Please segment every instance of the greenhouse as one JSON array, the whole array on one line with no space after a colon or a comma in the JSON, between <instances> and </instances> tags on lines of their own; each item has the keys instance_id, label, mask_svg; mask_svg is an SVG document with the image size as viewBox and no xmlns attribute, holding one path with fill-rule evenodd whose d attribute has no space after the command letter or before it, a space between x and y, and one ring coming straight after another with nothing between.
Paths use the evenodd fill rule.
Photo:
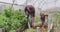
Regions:
<instances>
[{"instance_id":1,"label":"greenhouse","mask_svg":"<svg viewBox=\"0 0 60 32\"><path fill-rule=\"evenodd\" d=\"M0 0L0 32L60 32L60 0Z\"/></svg>"}]
</instances>

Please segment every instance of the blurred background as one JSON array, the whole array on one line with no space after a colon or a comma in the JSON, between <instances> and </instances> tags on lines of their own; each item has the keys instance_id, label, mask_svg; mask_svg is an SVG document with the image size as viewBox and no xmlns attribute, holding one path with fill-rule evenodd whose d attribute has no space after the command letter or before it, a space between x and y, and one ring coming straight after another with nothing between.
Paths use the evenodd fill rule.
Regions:
<instances>
[{"instance_id":1,"label":"blurred background","mask_svg":"<svg viewBox=\"0 0 60 32\"><path fill-rule=\"evenodd\" d=\"M52 29L53 29L53 31L55 31L55 32L60 32L59 30L60 30L60 0L0 0L0 22L1 24L0 24L0 28L4 28L5 29L4 31L6 32L16 32L17 29L19 29L19 27L23 26L23 27L26 27L24 25L25 24L25 20L27 19L24 17L25 14L23 14L24 13L24 9L26 5L31 5L35 7L35 10L36 12L35 15L37 16L35 17L35 25L38 25L38 22L40 21L40 11L45 11L47 15L48 14L49 15L49 20L48 20L48 23L50 23L50 24L53 23L53 26L52 26L53 28ZM36 32L36 29L33 29L31 28L31 29L25 29L25 30L23 30L23 32L25 32L25 30L26 30L26 32L34 32L35 31ZM10 31L13 30L13 31ZM19 21L17 22L17 21ZM22 29L20 28L20 29ZM22 15L22 16L21 15ZM22 30L21 31L22 31Z\"/></svg>"}]
</instances>

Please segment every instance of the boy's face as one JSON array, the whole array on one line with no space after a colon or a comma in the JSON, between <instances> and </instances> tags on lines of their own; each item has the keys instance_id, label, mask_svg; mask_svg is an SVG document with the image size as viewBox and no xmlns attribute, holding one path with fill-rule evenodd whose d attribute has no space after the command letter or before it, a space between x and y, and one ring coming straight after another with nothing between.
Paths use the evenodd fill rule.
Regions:
<instances>
[{"instance_id":1,"label":"boy's face","mask_svg":"<svg viewBox=\"0 0 60 32\"><path fill-rule=\"evenodd\" d=\"M48 19L48 16L45 16L46 19Z\"/></svg>"}]
</instances>

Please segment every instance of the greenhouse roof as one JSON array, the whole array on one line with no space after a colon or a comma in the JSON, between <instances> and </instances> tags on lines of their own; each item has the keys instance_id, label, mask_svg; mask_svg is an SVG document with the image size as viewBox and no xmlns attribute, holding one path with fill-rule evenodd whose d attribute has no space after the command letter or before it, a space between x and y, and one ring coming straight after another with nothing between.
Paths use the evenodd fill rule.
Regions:
<instances>
[{"instance_id":1,"label":"greenhouse roof","mask_svg":"<svg viewBox=\"0 0 60 32\"><path fill-rule=\"evenodd\" d=\"M38 8L44 9L48 9L52 7L60 7L60 0L0 0L0 3L5 3L12 4L21 5L25 5L29 4L34 6Z\"/></svg>"}]
</instances>

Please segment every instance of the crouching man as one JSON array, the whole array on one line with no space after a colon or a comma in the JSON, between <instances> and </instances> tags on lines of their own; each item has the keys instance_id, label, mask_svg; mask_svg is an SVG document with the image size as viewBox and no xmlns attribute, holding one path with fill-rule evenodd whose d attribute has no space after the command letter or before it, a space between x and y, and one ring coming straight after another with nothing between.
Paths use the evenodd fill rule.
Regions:
<instances>
[{"instance_id":1,"label":"crouching man","mask_svg":"<svg viewBox=\"0 0 60 32\"><path fill-rule=\"evenodd\" d=\"M27 25L29 29L29 27L33 27L34 26L34 18L35 18L35 8L32 5L28 5L25 7L25 14L26 14L27 22L28 24ZM30 17L31 19L30 23L28 23L30 21L28 19ZM29 25L30 24L30 25Z\"/></svg>"}]
</instances>

